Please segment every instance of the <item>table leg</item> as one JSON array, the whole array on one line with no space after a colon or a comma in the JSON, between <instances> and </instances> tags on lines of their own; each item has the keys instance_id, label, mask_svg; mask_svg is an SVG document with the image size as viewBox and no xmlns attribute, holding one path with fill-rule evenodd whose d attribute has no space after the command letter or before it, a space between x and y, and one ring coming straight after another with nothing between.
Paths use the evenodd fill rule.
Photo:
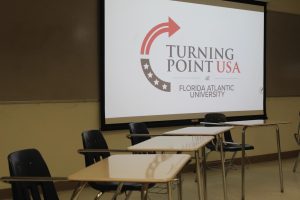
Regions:
<instances>
[{"instance_id":1,"label":"table leg","mask_svg":"<svg viewBox=\"0 0 300 200\"><path fill-rule=\"evenodd\" d=\"M147 200L148 194L148 188L149 184L144 184L142 188L141 195L141 200Z\"/></svg>"},{"instance_id":2,"label":"table leg","mask_svg":"<svg viewBox=\"0 0 300 200\"><path fill-rule=\"evenodd\" d=\"M112 200L116 200L118 195L121 193L121 190L123 186L123 183L119 183L117 189L114 194L112 198Z\"/></svg>"},{"instance_id":3,"label":"table leg","mask_svg":"<svg viewBox=\"0 0 300 200\"><path fill-rule=\"evenodd\" d=\"M183 199L182 194L182 178L181 173L180 171L177 177L178 177L178 199L181 200Z\"/></svg>"},{"instance_id":4,"label":"table leg","mask_svg":"<svg viewBox=\"0 0 300 200\"><path fill-rule=\"evenodd\" d=\"M223 138L222 134L218 134L217 137L218 142L220 146L220 152L221 160L222 170L222 174L223 190L224 200L227 200L228 199L227 190L226 176L225 173L225 162L223 148Z\"/></svg>"},{"instance_id":5,"label":"table leg","mask_svg":"<svg viewBox=\"0 0 300 200\"><path fill-rule=\"evenodd\" d=\"M202 147L201 152L202 150L202 170L203 182L203 186L204 200L207 200L207 183L206 168L206 158L205 147L206 146Z\"/></svg>"},{"instance_id":6,"label":"table leg","mask_svg":"<svg viewBox=\"0 0 300 200\"><path fill-rule=\"evenodd\" d=\"M278 160L279 164L279 168L280 184L281 191L282 193L284 192L283 179L282 164L281 154L281 150L280 137L279 128L280 127L276 126L276 130L277 142Z\"/></svg>"},{"instance_id":7,"label":"table leg","mask_svg":"<svg viewBox=\"0 0 300 200\"><path fill-rule=\"evenodd\" d=\"M172 200L173 199L172 192L172 183L170 180L167 184L168 190L168 200Z\"/></svg>"},{"instance_id":8,"label":"table leg","mask_svg":"<svg viewBox=\"0 0 300 200\"><path fill-rule=\"evenodd\" d=\"M79 196L79 195L83 189L84 189L87 184L87 182L79 182L77 186L74 190L71 196L71 200L77 200Z\"/></svg>"},{"instance_id":9,"label":"table leg","mask_svg":"<svg viewBox=\"0 0 300 200\"><path fill-rule=\"evenodd\" d=\"M202 197L201 190L201 184L202 180L201 182L200 168L199 153L198 149L197 151L195 151L196 167L197 184L198 195L198 199L201 200L201 195Z\"/></svg>"},{"instance_id":10,"label":"table leg","mask_svg":"<svg viewBox=\"0 0 300 200\"><path fill-rule=\"evenodd\" d=\"M241 174L242 180L242 190L241 199L244 200L245 198L245 135L247 127L245 127L247 126L243 127L242 134L242 154L241 163L242 167L241 171L242 175Z\"/></svg>"}]
</instances>

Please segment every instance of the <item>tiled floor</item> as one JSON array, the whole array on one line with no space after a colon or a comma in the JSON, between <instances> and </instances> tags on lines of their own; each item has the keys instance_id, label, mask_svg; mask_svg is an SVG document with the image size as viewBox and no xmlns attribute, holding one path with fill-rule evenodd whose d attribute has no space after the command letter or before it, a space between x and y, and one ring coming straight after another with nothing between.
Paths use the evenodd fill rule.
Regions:
<instances>
[{"instance_id":1,"label":"tiled floor","mask_svg":"<svg viewBox=\"0 0 300 200\"><path fill-rule=\"evenodd\" d=\"M294 173L291 171L294 163L294 159L283 160L284 186L285 190L282 194L280 190L278 171L278 165L276 161L260 163L248 165L246 172L246 199L253 200L300 200L300 164L298 168L298 172ZM208 189L208 200L223 200L221 173L219 168L216 169L209 169L207 174L208 182L207 181ZM228 196L230 200L241 200L241 172L238 165L237 168L229 171L227 178L228 188ZM191 172L183 174L183 200L193 200L197 199L197 193L194 173ZM81 194L79 200L93 200L97 192L90 188L86 188ZM150 193L150 200L160 200L167 199L166 194L156 194ZM65 200L70 199L71 193L72 191L59 192L61 200ZM140 196L139 192L133 192L130 200L138 200ZM110 199L112 195L111 193L103 194L102 200ZM122 195L117 199L124 199L124 195ZM174 191L174 195L176 196L176 191Z\"/></svg>"}]
</instances>

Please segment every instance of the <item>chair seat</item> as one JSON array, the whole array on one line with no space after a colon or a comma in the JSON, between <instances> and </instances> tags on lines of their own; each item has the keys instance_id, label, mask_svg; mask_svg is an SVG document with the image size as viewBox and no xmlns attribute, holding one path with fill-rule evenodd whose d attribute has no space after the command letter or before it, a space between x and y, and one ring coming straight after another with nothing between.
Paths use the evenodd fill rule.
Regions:
<instances>
[{"instance_id":1,"label":"chair seat","mask_svg":"<svg viewBox=\"0 0 300 200\"><path fill-rule=\"evenodd\" d=\"M242 151L242 144L231 143L227 143L223 146L223 150L227 152L231 152ZM253 150L254 148L254 146L249 144L245 144L245 150Z\"/></svg>"},{"instance_id":2,"label":"chair seat","mask_svg":"<svg viewBox=\"0 0 300 200\"><path fill-rule=\"evenodd\" d=\"M231 152L242 151L242 144L232 143L225 143L227 144L223 144L223 151L226 152ZM254 146L249 144L245 144L245 150L253 150L254 148ZM212 144L208 144L207 146L210 150L215 151L216 151L216 149L214 145ZM218 151L220 151L220 147L218 147Z\"/></svg>"},{"instance_id":3,"label":"chair seat","mask_svg":"<svg viewBox=\"0 0 300 200\"><path fill-rule=\"evenodd\" d=\"M117 189L119 183L115 182L104 183L102 182L89 182L89 186L90 184L93 188L98 190L102 192L106 192L118 190ZM124 184L122 188L121 192L130 191L141 191L143 186L142 184L132 183L124 183ZM150 188L154 186L155 185L151 183L148 187Z\"/></svg>"}]
</instances>

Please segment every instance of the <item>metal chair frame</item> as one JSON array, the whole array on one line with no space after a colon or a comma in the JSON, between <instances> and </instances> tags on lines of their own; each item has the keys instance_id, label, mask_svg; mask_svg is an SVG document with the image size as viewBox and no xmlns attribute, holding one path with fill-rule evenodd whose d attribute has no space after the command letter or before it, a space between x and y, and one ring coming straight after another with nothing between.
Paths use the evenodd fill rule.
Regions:
<instances>
[{"instance_id":1,"label":"metal chair frame","mask_svg":"<svg viewBox=\"0 0 300 200\"><path fill-rule=\"evenodd\" d=\"M205 117L205 122L209 122L206 124L209 126L218 126L218 123L221 123L227 121L226 118L226 116L221 113L208 113ZM228 170L233 168L234 164L235 157L238 151L234 151L226 150L228 151L223 150L224 158L225 158L226 151L227 152L232 152L232 155L230 159L225 159L225 164L228 163L226 166L225 175L226 177L228 172ZM224 148L226 144L236 145L240 145L239 143L235 143L232 138L230 131L224 133L224 135L225 139L223 142L223 146ZM215 150L210 149L207 145L206 148L206 149L210 150L206 153L207 157L209 153L215 151L220 151L217 149L219 149L218 145L214 140L211 142L214 147ZM246 156L248 163L250 163L250 161L248 157ZM212 124L208 124L211 122L212 122ZM227 134L228 135L226 136L225 134ZM210 121L213 120L215 121ZM207 115L208 117L207 119ZM227 139L225 138L227 137ZM215 115L217 116L214 116ZM213 116L215 117L212 117ZM214 124L215 123L217 124Z\"/></svg>"},{"instance_id":2,"label":"metal chair frame","mask_svg":"<svg viewBox=\"0 0 300 200\"><path fill-rule=\"evenodd\" d=\"M104 137L103 136L100 130L87 130L89 131L84 131L82 134L82 140L84 148L79 150L78 149L78 153L83 154L85 158L86 167L100 160L110 156L112 152L132 152L125 149L109 149ZM119 186L115 193L114 191L114 195L113 199L116 199L119 194L124 193L126 197L125 198L125 199L129 199L131 195L132 191L139 191L139 187L141 191L141 199L147 199L148 197L148 185L146 184L147 186L137 183L136 184L132 183L125 183L119 190ZM88 183L95 189L100 191L94 199L97 200L101 199L102 196L105 192L109 192L114 190L105 189L101 190L101 184L99 183L96 184L92 183ZM111 188L115 188L115 183L110 183L112 184ZM74 192L74 194L79 193L81 192ZM99 148L97 149L92 149L94 148ZM100 148L105 148L103 149L98 149ZM90 157L87 155L91 155Z\"/></svg>"},{"instance_id":3,"label":"metal chair frame","mask_svg":"<svg viewBox=\"0 0 300 200\"><path fill-rule=\"evenodd\" d=\"M299 117L298 128L297 133L294 133L294 137L296 141L296 142L300 147L300 111L299 113ZM300 159L300 150L298 154L298 155L295 161L293 169L293 172L297 172L296 171L298 164L298 163Z\"/></svg>"}]
</instances>

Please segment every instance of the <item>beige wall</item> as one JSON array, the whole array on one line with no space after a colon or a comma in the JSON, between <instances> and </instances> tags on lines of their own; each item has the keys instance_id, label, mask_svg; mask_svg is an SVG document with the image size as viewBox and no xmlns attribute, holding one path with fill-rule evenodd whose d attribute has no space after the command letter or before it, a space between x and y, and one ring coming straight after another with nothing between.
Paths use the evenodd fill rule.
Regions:
<instances>
[{"instance_id":1,"label":"beige wall","mask_svg":"<svg viewBox=\"0 0 300 200\"><path fill-rule=\"evenodd\" d=\"M72 102L70 103L39 103L17 104L0 104L0 176L5 176L9 174L7 160L7 155L14 151L26 148L36 148L40 150L48 165L53 176L66 176L71 173L84 166L83 157L75 151L82 147L80 134L83 130L99 128L99 106L98 102L86 102L84 103ZM295 97L291 98L267 98L267 110L269 118L275 120L285 120L291 122L290 124L281 126L282 151L289 151L299 149L295 143L292 134L297 130L298 111L300 111L300 97ZM248 155L259 155L272 153L276 153L276 143L274 135L274 129L270 128L257 128L249 130L246 141L255 145L255 150L248 153ZM106 132L104 133L110 148L124 148L129 145L129 140L125 137L128 132L127 130ZM150 129L151 133L158 133L178 128L179 127L167 127ZM241 129L236 128L233 132L234 139L240 142L240 135ZM213 160L218 159L218 154L214 153L209 155L209 160ZM9 185L1 183L0 188L7 188Z\"/></svg>"}]
</instances>

